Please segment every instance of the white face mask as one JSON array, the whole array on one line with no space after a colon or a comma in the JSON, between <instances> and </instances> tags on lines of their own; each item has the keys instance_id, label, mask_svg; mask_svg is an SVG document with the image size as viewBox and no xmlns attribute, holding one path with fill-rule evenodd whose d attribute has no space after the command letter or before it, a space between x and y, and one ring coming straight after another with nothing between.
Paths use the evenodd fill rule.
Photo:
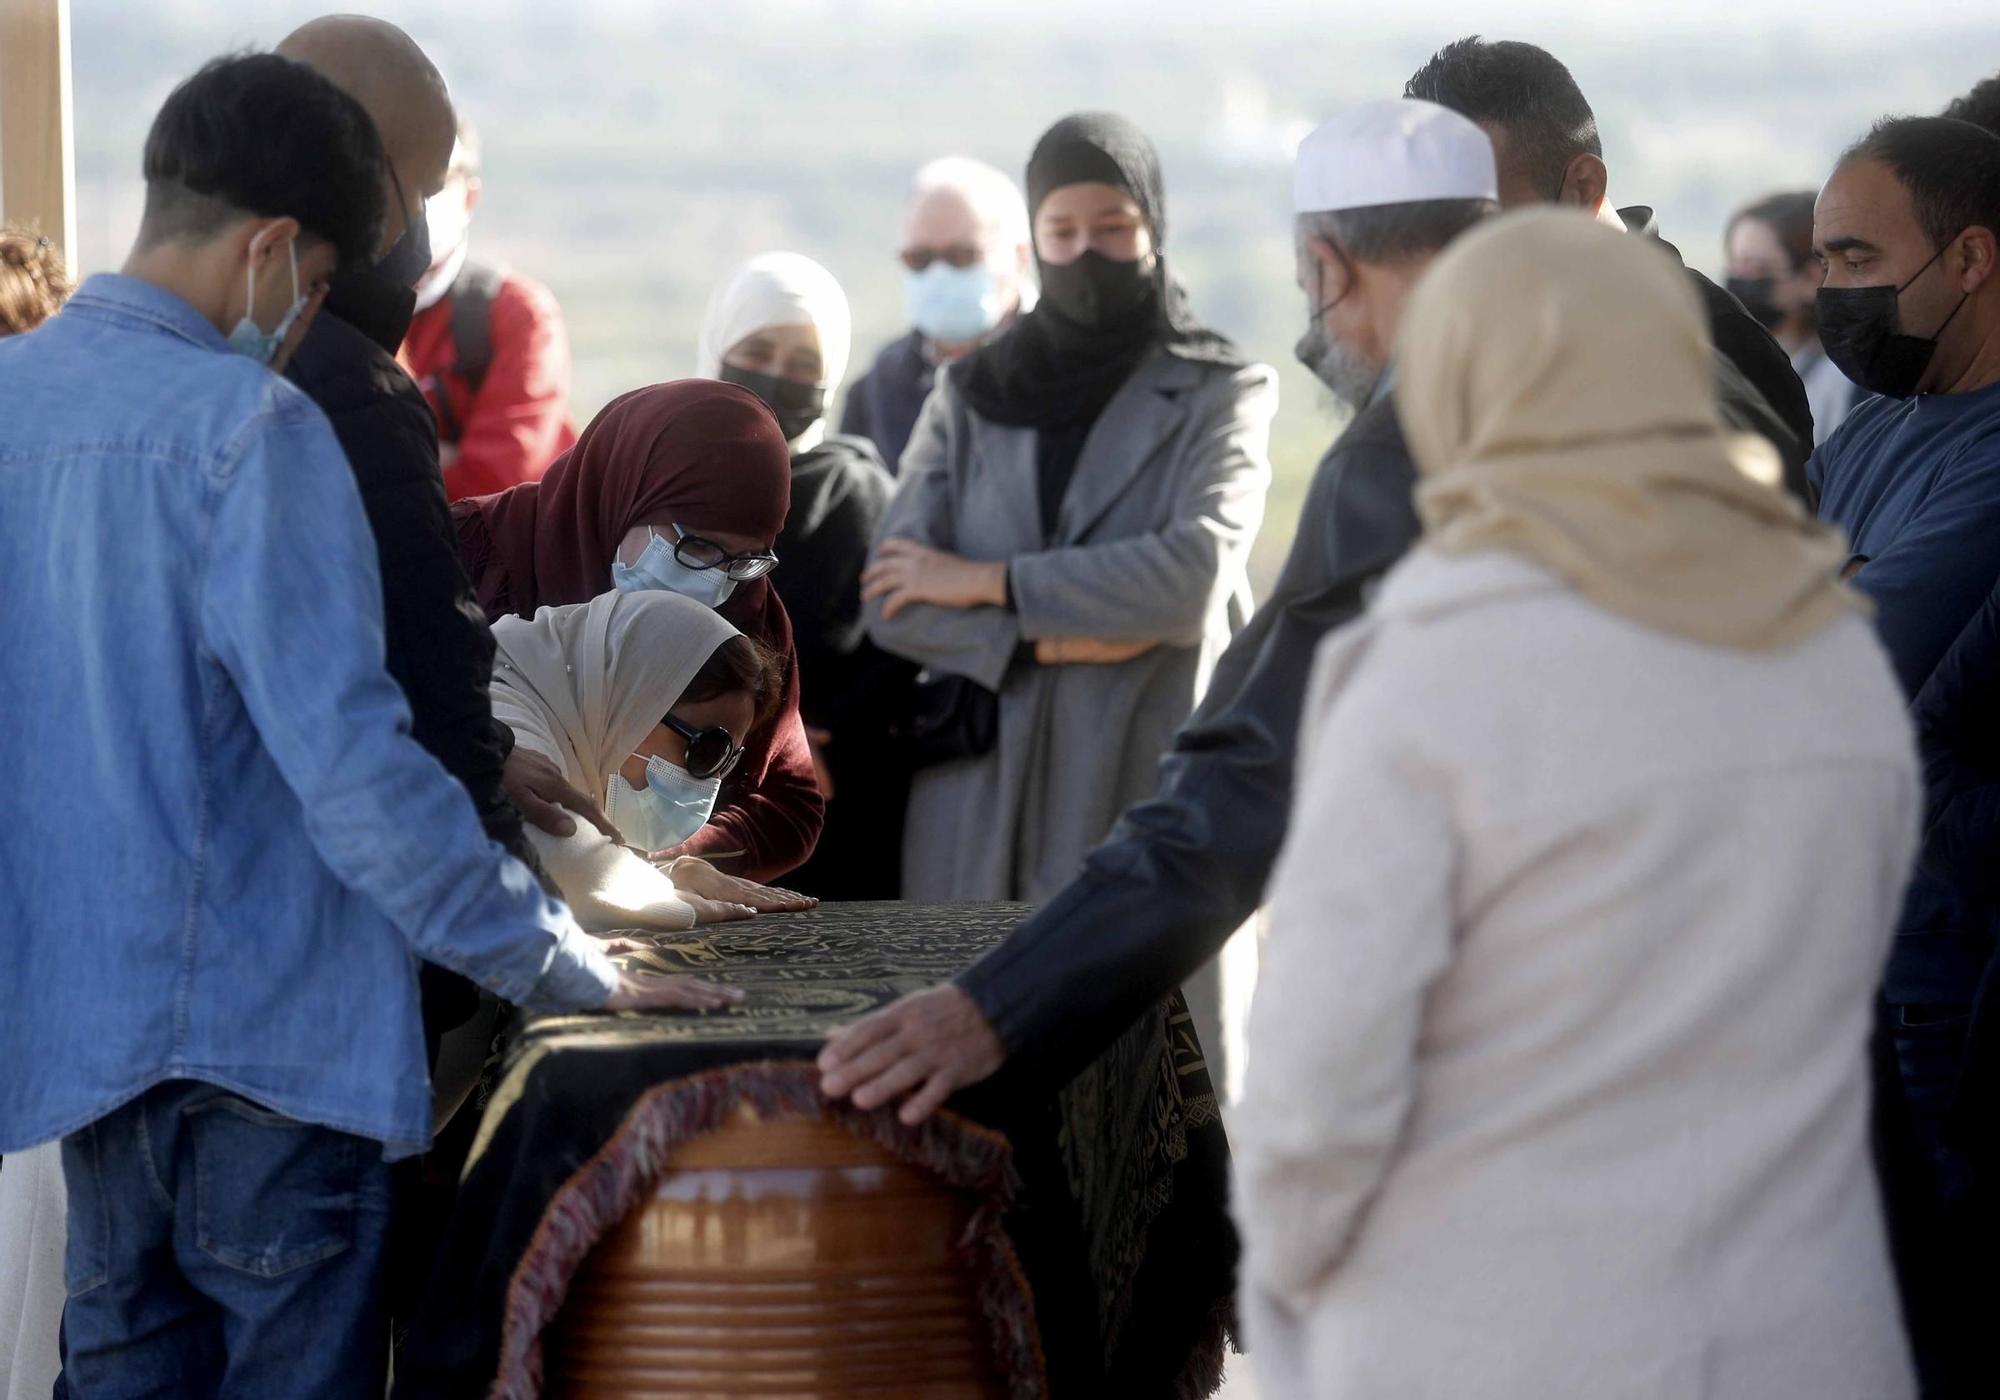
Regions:
<instances>
[{"instance_id":1,"label":"white face mask","mask_svg":"<svg viewBox=\"0 0 2000 1400\"><path fill-rule=\"evenodd\" d=\"M230 349L267 366L272 364L294 325L311 299L309 294L303 293L299 284L295 238L287 241L294 298L291 305L273 330L266 332L254 320L257 262L255 254L265 235L259 235L251 245L251 257L247 266L247 300L244 314L227 337Z\"/></svg>"},{"instance_id":2,"label":"white face mask","mask_svg":"<svg viewBox=\"0 0 2000 1400\"><path fill-rule=\"evenodd\" d=\"M469 191L462 180L454 179L426 202L425 213L433 255L430 267L416 283L416 310L423 311L444 298L450 291L463 268L469 240Z\"/></svg>"},{"instance_id":3,"label":"white face mask","mask_svg":"<svg viewBox=\"0 0 2000 1400\"><path fill-rule=\"evenodd\" d=\"M691 839L708 822L718 798L721 776L698 781L679 766L661 756L646 756L646 787L634 788L620 772L612 774L607 788L606 814L628 843L650 853L671 849Z\"/></svg>"},{"instance_id":4,"label":"white face mask","mask_svg":"<svg viewBox=\"0 0 2000 1400\"><path fill-rule=\"evenodd\" d=\"M425 211L433 257L432 268L441 267L468 237L470 220L469 190L463 179L453 179L426 201Z\"/></svg>"}]
</instances>

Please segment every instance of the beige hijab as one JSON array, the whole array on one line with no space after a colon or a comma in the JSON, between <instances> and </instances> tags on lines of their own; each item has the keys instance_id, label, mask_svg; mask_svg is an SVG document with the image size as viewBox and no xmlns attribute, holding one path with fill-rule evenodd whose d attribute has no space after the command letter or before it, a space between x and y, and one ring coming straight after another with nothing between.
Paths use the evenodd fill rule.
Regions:
<instances>
[{"instance_id":1,"label":"beige hijab","mask_svg":"<svg viewBox=\"0 0 2000 1400\"><path fill-rule=\"evenodd\" d=\"M1611 230L1570 212L1543 210L1505 216L1462 239L1429 270L1407 308L1398 334L1396 403L1421 479L1416 497L1428 547L1453 555L1499 548L1553 569L1598 605L1653 627L1706 643L1749 649L1785 648L1865 604L1835 578L1847 552L1838 532L1816 525L1779 489L1776 452L1761 438L1728 434L1719 416L1706 320L1682 269L1643 239Z\"/></svg>"},{"instance_id":2,"label":"beige hijab","mask_svg":"<svg viewBox=\"0 0 2000 1400\"><path fill-rule=\"evenodd\" d=\"M498 648L492 688L493 714L514 731L518 742L548 756L561 767L567 780L585 793L601 800L611 775L681 697L690 682L721 644L740 633L714 610L673 592L655 590L631 593L608 592L585 604L541 608L531 620L508 615L493 625Z\"/></svg>"}]
</instances>

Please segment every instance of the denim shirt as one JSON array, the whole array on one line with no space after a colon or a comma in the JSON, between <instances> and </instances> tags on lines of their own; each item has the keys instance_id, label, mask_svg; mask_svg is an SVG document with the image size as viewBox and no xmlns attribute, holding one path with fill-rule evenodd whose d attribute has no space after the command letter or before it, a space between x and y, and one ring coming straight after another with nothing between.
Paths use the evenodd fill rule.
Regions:
<instances>
[{"instance_id":1,"label":"denim shirt","mask_svg":"<svg viewBox=\"0 0 2000 1400\"><path fill-rule=\"evenodd\" d=\"M418 956L454 968L514 1002L561 1011L602 1004L616 971L523 866L484 837L466 792L411 739L405 698L386 673L377 559L351 473L322 414L295 388L240 354L188 303L140 279L97 275L39 331L0 341L0 767L9 795L0 852L0 1153L68 1134L168 1078L214 1082L290 1117L377 1139L394 1158L428 1142L431 1109L415 975Z\"/></svg>"}]
</instances>

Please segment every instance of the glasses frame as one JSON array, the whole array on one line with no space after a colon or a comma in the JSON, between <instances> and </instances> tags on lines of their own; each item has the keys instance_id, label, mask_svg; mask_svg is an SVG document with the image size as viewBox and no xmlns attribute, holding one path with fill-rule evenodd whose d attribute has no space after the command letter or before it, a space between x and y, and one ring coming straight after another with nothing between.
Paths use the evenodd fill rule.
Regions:
<instances>
[{"instance_id":1,"label":"glasses frame","mask_svg":"<svg viewBox=\"0 0 2000 1400\"><path fill-rule=\"evenodd\" d=\"M905 248L899 255L899 261L911 272L920 274L940 260L958 271L983 263L986 258L985 250L977 244L959 243L940 250L924 247Z\"/></svg>"},{"instance_id":2,"label":"glasses frame","mask_svg":"<svg viewBox=\"0 0 2000 1400\"><path fill-rule=\"evenodd\" d=\"M729 731L721 726L694 727L669 714L662 719L665 726L684 740L686 750L682 767L697 781L727 777L741 761L747 746L736 745ZM697 765L695 748L699 744L711 745L719 739L724 754L716 763Z\"/></svg>"},{"instance_id":3,"label":"glasses frame","mask_svg":"<svg viewBox=\"0 0 2000 1400\"><path fill-rule=\"evenodd\" d=\"M771 551L733 553L715 541L691 532L677 522L673 527L677 536L673 546L674 559L684 567L695 570L721 568L732 581L746 582L767 576L778 566L778 557ZM714 557L703 562L701 557L688 557L692 550L712 550Z\"/></svg>"}]
</instances>

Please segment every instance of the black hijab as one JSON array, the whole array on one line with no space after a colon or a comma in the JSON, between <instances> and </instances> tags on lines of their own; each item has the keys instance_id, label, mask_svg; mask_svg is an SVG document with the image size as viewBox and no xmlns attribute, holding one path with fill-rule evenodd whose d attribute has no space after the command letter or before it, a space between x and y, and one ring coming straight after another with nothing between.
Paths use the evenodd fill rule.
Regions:
<instances>
[{"instance_id":1,"label":"black hijab","mask_svg":"<svg viewBox=\"0 0 2000 1400\"><path fill-rule=\"evenodd\" d=\"M1159 159L1150 139L1130 121L1112 114L1083 113L1059 120L1039 141L1027 166L1026 183L1031 220L1052 190L1090 181L1113 185L1133 197L1150 231L1155 250L1152 294L1123 319L1097 328L1078 323L1044 299L995 341L965 357L952 370L955 386L977 414L999 424L1044 430L1079 429L1076 445L1135 367L1156 344L1183 358L1239 367L1245 363L1230 340L1197 322L1178 283L1168 273L1164 258L1166 223Z\"/></svg>"}]
</instances>

